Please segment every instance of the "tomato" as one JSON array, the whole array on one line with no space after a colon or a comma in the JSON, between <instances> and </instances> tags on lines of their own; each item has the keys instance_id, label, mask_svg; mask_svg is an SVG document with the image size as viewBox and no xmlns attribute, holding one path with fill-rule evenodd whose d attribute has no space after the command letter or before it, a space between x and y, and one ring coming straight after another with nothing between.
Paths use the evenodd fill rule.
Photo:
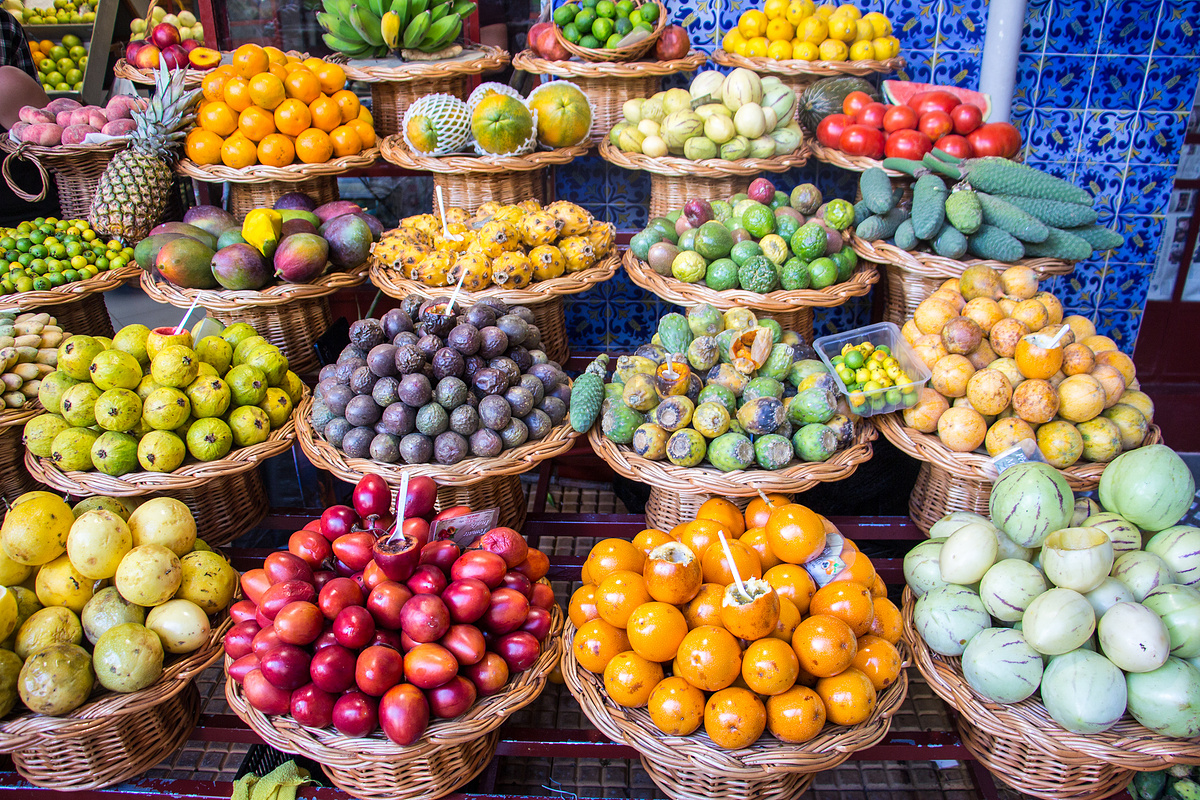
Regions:
<instances>
[{"instance_id":1,"label":"tomato","mask_svg":"<svg viewBox=\"0 0 1200 800\"><path fill-rule=\"evenodd\" d=\"M853 123L853 118L845 114L832 114L822 119L817 128L817 137L819 142L826 147L838 148L841 135L845 128Z\"/></svg>"},{"instance_id":2,"label":"tomato","mask_svg":"<svg viewBox=\"0 0 1200 800\"><path fill-rule=\"evenodd\" d=\"M839 149L851 156L863 156L878 159L883 157L885 140L882 131L864 125L852 124L845 128L839 140Z\"/></svg>"},{"instance_id":3,"label":"tomato","mask_svg":"<svg viewBox=\"0 0 1200 800\"><path fill-rule=\"evenodd\" d=\"M963 103L953 109L950 113L956 134L965 135L970 133L979 127L983 123L982 111L975 105L968 103Z\"/></svg>"},{"instance_id":4,"label":"tomato","mask_svg":"<svg viewBox=\"0 0 1200 800\"><path fill-rule=\"evenodd\" d=\"M873 102L873 99L866 93L862 91L853 91L844 98L842 109L844 114L851 116L856 116L859 111L865 106Z\"/></svg>"},{"instance_id":5,"label":"tomato","mask_svg":"<svg viewBox=\"0 0 1200 800\"><path fill-rule=\"evenodd\" d=\"M918 129L933 141L953 131L953 121L948 113L940 111L928 111L920 115Z\"/></svg>"},{"instance_id":6,"label":"tomato","mask_svg":"<svg viewBox=\"0 0 1200 800\"><path fill-rule=\"evenodd\" d=\"M866 125L873 128L882 129L883 125L883 121L887 108L883 103L873 102L862 107L855 116L855 119L858 124Z\"/></svg>"},{"instance_id":7,"label":"tomato","mask_svg":"<svg viewBox=\"0 0 1200 800\"><path fill-rule=\"evenodd\" d=\"M951 93L943 90L932 90L927 92L919 93L910 98L907 103L919 116L929 111L940 111L948 113L960 104L959 99Z\"/></svg>"},{"instance_id":8,"label":"tomato","mask_svg":"<svg viewBox=\"0 0 1200 800\"><path fill-rule=\"evenodd\" d=\"M952 156L962 159L971 158L974 154L973 148L966 137L954 134L941 137L935 144L935 147Z\"/></svg>"},{"instance_id":9,"label":"tomato","mask_svg":"<svg viewBox=\"0 0 1200 800\"><path fill-rule=\"evenodd\" d=\"M891 132L908 129L916 129L918 122L918 116L914 110L905 105L888 106L883 119L883 127L885 131Z\"/></svg>"},{"instance_id":10,"label":"tomato","mask_svg":"<svg viewBox=\"0 0 1200 800\"><path fill-rule=\"evenodd\" d=\"M914 130L901 130L892 133L888 138L885 147L885 156L919 160L927 153L931 151L933 147L932 141L924 133Z\"/></svg>"},{"instance_id":11,"label":"tomato","mask_svg":"<svg viewBox=\"0 0 1200 800\"><path fill-rule=\"evenodd\" d=\"M976 157L989 156L999 156L1007 158L1012 158L1019 152L1022 142L1020 134L1015 127L1008 123L998 122L984 124L966 136Z\"/></svg>"}]
</instances>

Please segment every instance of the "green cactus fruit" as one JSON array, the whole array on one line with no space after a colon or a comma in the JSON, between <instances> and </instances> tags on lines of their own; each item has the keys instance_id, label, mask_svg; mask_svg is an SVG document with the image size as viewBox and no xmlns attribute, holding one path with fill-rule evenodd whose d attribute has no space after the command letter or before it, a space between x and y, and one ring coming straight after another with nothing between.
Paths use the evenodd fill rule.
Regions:
<instances>
[{"instance_id":1,"label":"green cactus fruit","mask_svg":"<svg viewBox=\"0 0 1200 800\"><path fill-rule=\"evenodd\" d=\"M773 377L760 375L750 380L743 392L743 401L749 401L761 397L771 397L782 400L784 393L783 383Z\"/></svg>"},{"instance_id":2,"label":"green cactus fruit","mask_svg":"<svg viewBox=\"0 0 1200 800\"><path fill-rule=\"evenodd\" d=\"M854 424L848 416L839 413L830 418L826 424L835 434L837 438L837 446L839 450L849 446L853 442L855 434Z\"/></svg>"},{"instance_id":3,"label":"green cactus fruit","mask_svg":"<svg viewBox=\"0 0 1200 800\"><path fill-rule=\"evenodd\" d=\"M836 412L837 404L835 395L825 387L814 386L799 391L792 399L788 407L787 417L794 425L801 426L813 423L826 423Z\"/></svg>"},{"instance_id":4,"label":"green cactus fruit","mask_svg":"<svg viewBox=\"0 0 1200 800\"><path fill-rule=\"evenodd\" d=\"M720 351L714 336L708 335L698 335L690 344L687 353L687 360L692 369L698 371L708 371L720 361Z\"/></svg>"},{"instance_id":5,"label":"green cactus fruit","mask_svg":"<svg viewBox=\"0 0 1200 800\"><path fill-rule=\"evenodd\" d=\"M792 440L796 456L804 462L824 462L837 451L837 436L827 425L819 423L811 423L803 426L793 435Z\"/></svg>"},{"instance_id":6,"label":"green cactus fruit","mask_svg":"<svg viewBox=\"0 0 1200 800\"><path fill-rule=\"evenodd\" d=\"M622 355L618 359L615 371L615 375L619 377L620 383L627 383L635 374L656 374L658 363L645 357L633 355Z\"/></svg>"},{"instance_id":7,"label":"green cactus fruit","mask_svg":"<svg viewBox=\"0 0 1200 800\"><path fill-rule=\"evenodd\" d=\"M698 397L697 405L711 402L715 402L724 407L730 416L736 414L737 408L737 398L729 388L719 384L711 383L703 388Z\"/></svg>"},{"instance_id":8,"label":"green cactus fruit","mask_svg":"<svg viewBox=\"0 0 1200 800\"><path fill-rule=\"evenodd\" d=\"M662 346L670 353L681 353L686 352L691 342L693 335L687 319L683 315L676 313L669 313L660 319L657 332Z\"/></svg>"},{"instance_id":9,"label":"green cactus fruit","mask_svg":"<svg viewBox=\"0 0 1200 800\"><path fill-rule=\"evenodd\" d=\"M791 344L778 343L773 345L770 353L766 361L758 371L757 375L777 379L781 381L786 379L794 361L795 348Z\"/></svg>"},{"instance_id":10,"label":"green cactus fruit","mask_svg":"<svg viewBox=\"0 0 1200 800\"><path fill-rule=\"evenodd\" d=\"M706 458L707 444L705 438L697 431L691 428L685 428L672 433L668 440L666 450L667 458L672 464L682 467L693 467L698 465Z\"/></svg>"},{"instance_id":11,"label":"green cactus fruit","mask_svg":"<svg viewBox=\"0 0 1200 800\"><path fill-rule=\"evenodd\" d=\"M704 303L689 308L687 315L687 322L694 337L709 336L715 336L724 329L723 317L720 311L710 304Z\"/></svg>"},{"instance_id":12,"label":"green cactus fruit","mask_svg":"<svg viewBox=\"0 0 1200 800\"><path fill-rule=\"evenodd\" d=\"M623 403L633 409L640 412L650 412L659 403L659 398L655 389L655 382L654 377L645 373L636 373L625 384L623 394Z\"/></svg>"},{"instance_id":13,"label":"green cactus fruit","mask_svg":"<svg viewBox=\"0 0 1200 800\"><path fill-rule=\"evenodd\" d=\"M623 403L613 402L603 413L601 419L602 431L607 438L615 444L624 445L630 444L635 430L646 421L643 414L627 406Z\"/></svg>"},{"instance_id":14,"label":"green cactus fruit","mask_svg":"<svg viewBox=\"0 0 1200 800\"><path fill-rule=\"evenodd\" d=\"M785 410L782 402L774 397L758 397L743 404L736 417L744 430L751 434L756 435L773 433L783 421L785 417Z\"/></svg>"},{"instance_id":15,"label":"green cactus fruit","mask_svg":"<svg viewBox=\"0 0 1200 800\"><path fill-rule=\"evenodd\" d=\"M692 426L708 439L713 439L725 433L729 428L731 417L726 407L720 403L711 401L702 403L696 407L692 415Z\"/></svg>"},{"instance_id":16,"label":"green cactus fruit","mask_svg":"<svg viewBox=\"0 0 1200 800\"><path fill-rule=\"evenodd\" d=\"M836 380L832 374L827 372L820 372L808 376L800 385L797 389L804 390L814 387L826 389L836 397L838 389Z\"/></svg>"},{"instance_id":17,"label":"green cactus fruit","mask_svg":"<svg viewBox=\"0 0 1200 800\"><path fill-rule=\"evenodd\" d=\"M766 317L756 320L754 327L763 328L768 328L771 332L771 341L773 346L781 341L783 336L783 329L779 322L772 318Z\"/></svg>"},{"instance_id":18,"label":"green cactus fruit","mask_svg":"<svg viewBox=\"0 0 1200 800\"><path fill-rule=\"evenodd\" d=\"M736 397L740 397L749 380L748 376L735 369L731 364L723 363L710 370L707 376L706 385L719 385L725 387Z\"/></svg>"},{"instance_id":19,"label":"green cactus fruit","mask_svg":"<svg viewBox=\"0 0 1200 800\"><path fill-rule=\"evenodd\" d=\"M685 396L672 396L667 398L655 408L651 416L654 422L667 431L673 432L682 429L691 423L695 409L694 402Z\"/></svg>"},{"instance_id":20,"label":"green cactus fruit","mask_svg":"<svg viewBox=\"0 0 1200 800\"><path fill-rule=\"evenodd\" d=\"M666 456L666 448L669 435L667 431L657 424L651 423L646 423L639 426L633 434L631 445L636 454L646 459L656 461L663 460Z\"/></svg>"},{"instance_id":21,"label":"green cactus fruit","mask_svg":"<svg viewBox=\"0 0 1200 800\"><path fill-rule=\"evenodd\" d=\"M730 431L713 440L709 448L708 457L712 465L724 472L728 472L745 469L754 463L755 456L754 447L745 434Z\"/></svg>"},{"instance_id":22,"label":"green cactus fruit","mask_svg":"<svg viewBox=\"0 0 1200 800\"><path fill-rule=\"evenodd\" d=\"M739 336L741 331L733 329L727 329L716 336L716 340L720 355L720 363L729 363L733 361L732 349Z\"/></svg>"},{"instance_id":23,"label":"green cactus fruit","mask_svg":"<svg viewBox=\"0 0 1200 800\"><path fill-rule=\"evenodd\" d=\"M663 364L669 354L661 345L653 343L649 343L640 346L634 353L635 356L646 358L658 365Z\"/></svg>"},{"instance_id":24,"label":"green cactus fruit","mask_svg":"<svg viewBox=\"0 0 1200 800\"><path fill-rule=\"evenodd\" d=\"M787 466L793 459L794 454L792 442L782 434L770 434L757 437L754 442L755 460L762 469L775 470Z\"/></svg>"}]
</instances>

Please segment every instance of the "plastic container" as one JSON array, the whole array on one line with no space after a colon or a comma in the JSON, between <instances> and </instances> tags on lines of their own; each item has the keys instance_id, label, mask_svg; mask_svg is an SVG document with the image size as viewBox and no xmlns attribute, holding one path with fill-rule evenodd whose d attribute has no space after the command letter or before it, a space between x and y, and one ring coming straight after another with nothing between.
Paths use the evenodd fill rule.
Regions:
<instances>
[{"instance_id":1,"label":"plastic container","mask_svg":"<svg viewBox=\"0 0 1200 800\"><path fill-rule=\"evenodd\" d=\"M833 376L841 393L845 395L852 411L861 416L872 416L910 407L917 402L920 388L924 387L931 377L931 371L919 357L904 338L898 326L890 322L881 322L839 334L821 337L813 342L814 349ZM832 359L840 353L846 344L857 345L867 341L876 346L887 345L906 374L917 377L912 382L870 391L850 391L834 369Z\"/></svg>"}]
</instances>

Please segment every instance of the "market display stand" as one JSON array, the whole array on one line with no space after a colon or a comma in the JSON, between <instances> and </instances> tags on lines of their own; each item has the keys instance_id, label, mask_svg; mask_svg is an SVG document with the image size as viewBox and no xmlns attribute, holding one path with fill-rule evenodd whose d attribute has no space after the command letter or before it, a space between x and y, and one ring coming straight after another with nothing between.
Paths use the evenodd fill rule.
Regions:
<instances>
[{"instance_id":1,"label":"market display stand","mask_svg":"<svg viewBox=\"0 0 1200 800\"><path fill-rule=\"evenodd\" d=\"M90 23L74 23L33 25L23 26L28 38L39 40L49 39L58 42L65 35L75 35L87 44L88 62L84 71L82 92L49 92L50 98L65 97L78 100L84 104L102 105L105 92L103 86L108 70L108 57L114 41L115 27L120 0L100 0L96 8L94 21Z\"/></svg>"}]
</instances>

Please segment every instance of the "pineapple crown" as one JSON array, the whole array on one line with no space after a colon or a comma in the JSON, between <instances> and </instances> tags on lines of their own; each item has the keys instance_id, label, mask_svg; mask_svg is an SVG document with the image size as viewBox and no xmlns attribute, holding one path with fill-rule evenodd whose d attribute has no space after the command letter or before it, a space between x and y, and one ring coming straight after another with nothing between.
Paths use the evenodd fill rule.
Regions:
<instances>
[{"instance_id":1,"label":"pineapple crown","mask_svg":"<svg viewBox=\"0 0 1200 800\"><path fill-rule=\"evenodd\" d=\"M186 134L184 129L193 124L195 119L194 108L201 93L200 89L186 90L184 84L186 72L183 68L171 72L161 61L155 75L155 92L145 110L133 111L131 115L136 127L130 134L130 148L155 156L172 165L177 160L179 147Z\"/></svg>"}]
</instances>

